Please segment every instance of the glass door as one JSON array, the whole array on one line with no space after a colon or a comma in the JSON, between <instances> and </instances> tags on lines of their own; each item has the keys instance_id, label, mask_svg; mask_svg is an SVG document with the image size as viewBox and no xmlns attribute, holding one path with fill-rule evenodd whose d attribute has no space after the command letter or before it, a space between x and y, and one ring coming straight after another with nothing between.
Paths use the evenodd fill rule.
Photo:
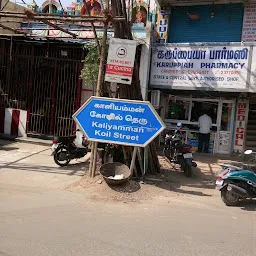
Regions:
<instances>
[{"instance_id":1,"label":"glass door","mask_svg":"<svg viewBox=\"0 0 256 256\"><path fill-rule=\"evenodd\" d=\"M229 154L231 153L232 133L233 132L234 114L235 110L234 109L235 106L234 101L227 101L221 100L220 102L220 106L218 115L217 134L218 141L217 146L217 153L225 154Z\"/></svg>"}]
</instances>

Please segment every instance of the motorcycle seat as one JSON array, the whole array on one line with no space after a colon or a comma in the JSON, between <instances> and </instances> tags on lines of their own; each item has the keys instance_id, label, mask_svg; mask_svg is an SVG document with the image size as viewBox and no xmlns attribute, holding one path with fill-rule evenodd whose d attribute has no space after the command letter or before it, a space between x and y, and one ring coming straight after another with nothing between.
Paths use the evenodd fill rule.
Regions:
<instances>
[{"instance_id":1,"label":"motorcycle seat","mask_svg":"<svg viewBox=\"0 0 256 256\"><path fill-rule=\"evenodd\" d=\"M228 168L236 170L242 170L243 168L243 166L242 165L236 166L238 165L224 164L220 164L221 167Z\"/></svg>"},{"instance_id":2,"label":"motorcycle seat","mask_svg":"<svg viewBox=\"0 0 256 256\"><path fill-rule=\"evenodd\" d=\"M243 167L243 168L255 173L256 175L256 166L254 165L246 165L246 163Z\"/></svg>"},{"instance_id":3,"label":"motorcycle seat","mask_svg":"<svg viewBox=\"0 0 256 256\"><path fill-rule=\"evenodd\" d=\"M58 142L67 143L68 142L72 142L76 139L76 135L72 135L70 136L60 136L57 138Z\"/></svg>"},{"instance_id":4,"label":"motorcycle seat","mask_svg":"<svg viewBox=\"0 0 256 256\"><path fill-rule=\"evenodd\" d=\"M225 168L230 168L230 169L239 171L246 170L250 171L256 174L256 167L255 165L243 164L234 165L226 164L221 164L219 165Z\"/></svg>"}]
</instances>

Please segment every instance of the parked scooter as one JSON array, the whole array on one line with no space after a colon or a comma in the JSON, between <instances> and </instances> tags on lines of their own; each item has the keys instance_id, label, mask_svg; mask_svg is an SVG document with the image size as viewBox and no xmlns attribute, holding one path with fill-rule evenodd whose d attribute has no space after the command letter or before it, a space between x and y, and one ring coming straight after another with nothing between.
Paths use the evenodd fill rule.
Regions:
<instances>
[{"instance_id":1,"label":"parked scooter","mask_svg":"<svg viewBox=\"0 0 256 256\"><path fill-rule=\"evenodd\" d=\"M172 135L168 134L166 134L165 139L165 144L163 153L170 161L171 162L175 163L180 164L181 168L184 172L184 173L187 177L191 177L192 175L192 166L197 168L197 164L193 161L193 155L191 151L191 146L189 145L184 144L181 138L180 134L180 130L182 126L183 125L179 122L177 125L177 129L175 131Z\"/></svg>"},{"instance_id":2,"label":"parked scooter","mask_svg":"<svg viewBox=\"0 0 256 256\"><path fill-rule=\"evenodd\" d=\"M67 166L72 159L78 159L83 157L87 154L89 142L88 142L83 134L78 130L77 129L77 134L72 136L55 137L52 143L52 154L54 158L55 163L60 166L63 167L63 166Z\"/></svg>"},{"instance_id":3,"label":"parked scooter","mask_svg":"<svg viewBox=\"0 0 256 256\"><path fill-rule=\"evenodd\" d=\"M222 165L222 170L217 176L216 185L216 189L221 190L221 197L224 203L228 206L235 206L239 204L239 202L247 198L256 198L256 168L249 165L236 166L234 165ZM256 155L256 153L249 150L244 152L247 155Z\"/></svg>"}]
</instances>

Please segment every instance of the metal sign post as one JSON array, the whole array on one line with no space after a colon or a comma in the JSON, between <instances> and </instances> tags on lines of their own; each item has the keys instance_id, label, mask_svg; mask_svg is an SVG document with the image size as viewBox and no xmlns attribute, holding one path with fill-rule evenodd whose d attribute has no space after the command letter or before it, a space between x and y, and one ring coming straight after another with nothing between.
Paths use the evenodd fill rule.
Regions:
<instances>
[{"instance_id":1,"label":"metal sign post","mask_svg":"<svg viewBox=\"0 0 256 256\"><path fill-rule=\"evenodd\" d=\"M138 147L134 147L132 156L131 165L130 163L131 177L133 175L134 165L135 167L136 154L138 150Z\"/></svg>"}]
</instances>

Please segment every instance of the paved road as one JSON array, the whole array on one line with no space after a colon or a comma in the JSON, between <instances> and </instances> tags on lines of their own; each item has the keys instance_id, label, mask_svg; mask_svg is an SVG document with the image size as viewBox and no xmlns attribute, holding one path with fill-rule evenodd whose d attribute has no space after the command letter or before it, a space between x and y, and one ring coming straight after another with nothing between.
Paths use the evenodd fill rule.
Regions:
<instances>
[{"instance_id":1,"label":"paved road","mask_svg":"<svg viewBox=\"0 0 256 256\"><path fill-rule=\"evenodd\" d=\"M186 195L178 197L160 198L145 204L118 204L90 201L84 192L70 192L59 189L81 178L86 163L77 166L59 169L52 161L48 147L18 144L2 145L0 152L0 256L65 256L78 255L94 256L98 255L111 256L156 256L160 255L181 256L206 256L217 255L252 256L256 255L256 224L255 207L250 203L237 208L230 208L225 206L218 197L214 197L210 200L206 197L186 197Z\"/></svg>"},{"instance_id":2,"label":"paved road","mask_svg":"<svg viewBox=\"0 0 256 256\"><path fill-rule=\"evenodd\" d=\"M0 255L7 256L22 256L57 255L61 256L80 255L94 256L98 255L111 256L141 255L145 256L168 255L183 256L187 255L204 256L217 255L254 256L256 251L256 221L255 214L250 207L242 208L226 208L220 201L208 206L207 201L191 201L170 199L169 203L165 200L158 200L148 204L133 205L96 203L89 202L84 194L43 188L34 188L16 185L9 185L0 183Z\"/></svg>"}]
</instances>

